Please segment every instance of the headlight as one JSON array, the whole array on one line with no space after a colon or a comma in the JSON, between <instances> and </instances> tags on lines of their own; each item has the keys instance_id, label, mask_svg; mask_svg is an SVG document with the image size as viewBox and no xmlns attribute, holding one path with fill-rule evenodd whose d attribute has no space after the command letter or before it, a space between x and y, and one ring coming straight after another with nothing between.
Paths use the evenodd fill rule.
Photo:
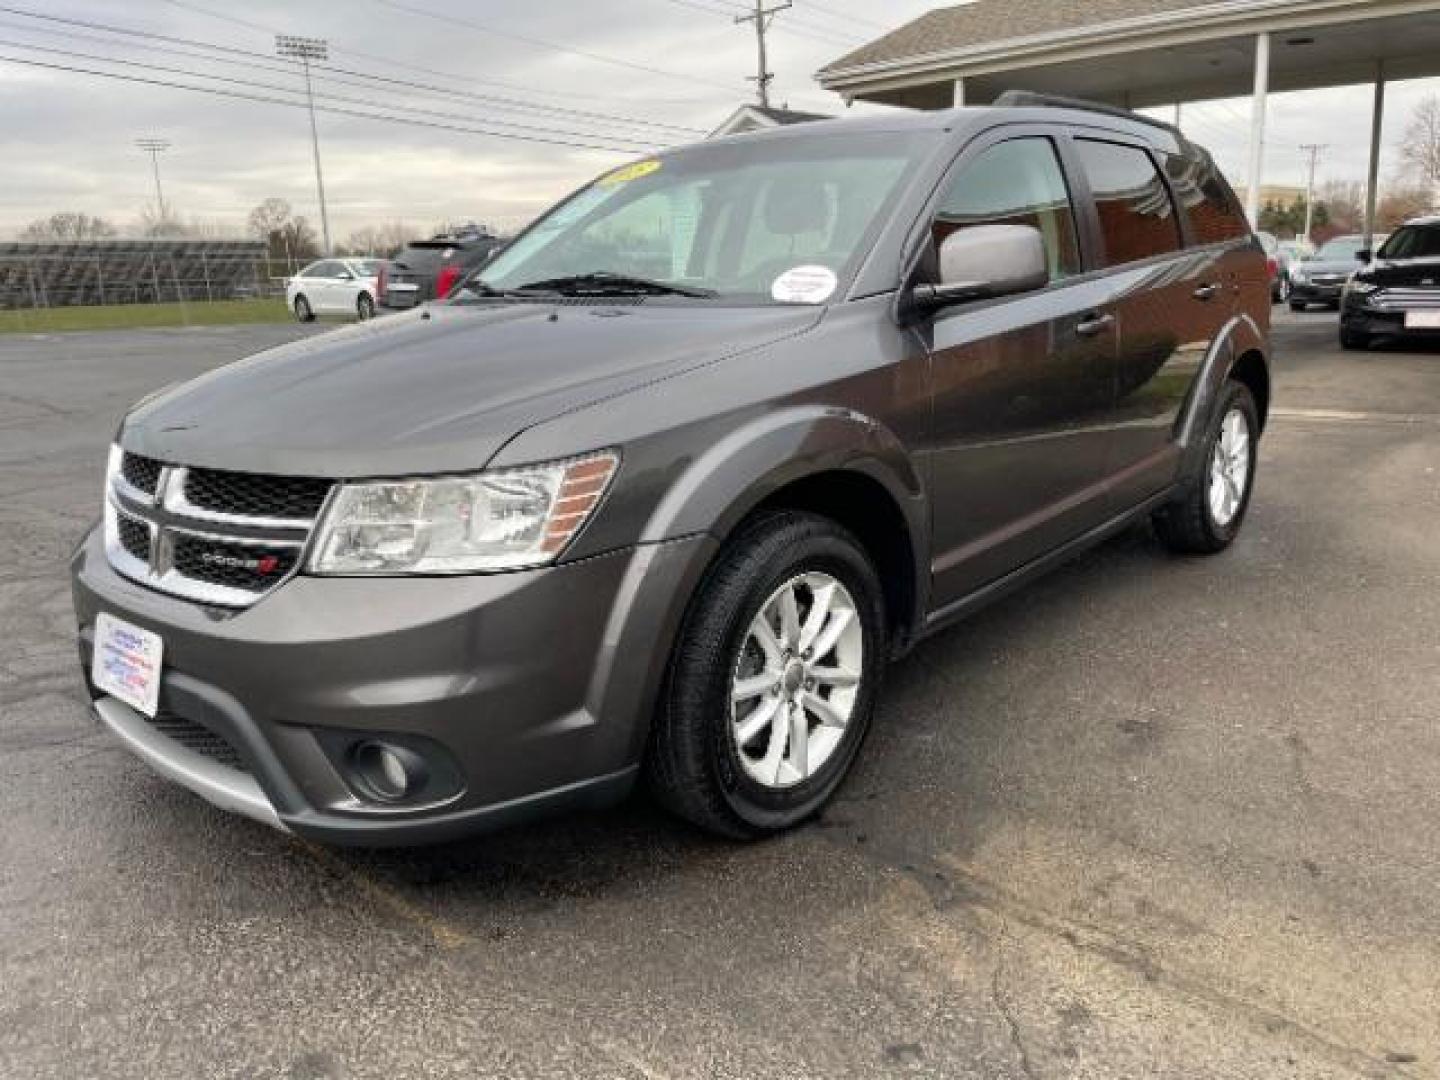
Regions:
<instances>
[{"instance_id":1,"label":"headlight","mask_svg":"<svg viewBox=\"0 0 1440 1080\"><path fill-rule=\"evenodd\" d=\"M1363 296L1369 295L1377 291L1379 286L1374 282L1357 278L1352 278L1347 281L1345 288L1346 292L1352 293Z\"/></svg>"},{"instance_id":2,"label":"headlight","mask_svg":"<svg viewBox=\"0 0 1440 1080\"><path fill-rule=\"evenodd\" d=\"M1308 282L1308 275L1305 270L1297 267L1289 270L1289 276L1293 284L1294 283L1304 284Z\"/></svg>"},{"instance_id":3,"label":"headlight","mask_svg":"<svg viewBox=\"0 0 1440 1080\"><path fill-rule=\"evenodd\" d=\"M457 477L347 484L340 488L324 516L308 567L311 573L341 575L454 574L509 570L551 563L562 552L598 506L618 466L618 456L607 452L561 462Z\"/></svg>"}]
</instances>

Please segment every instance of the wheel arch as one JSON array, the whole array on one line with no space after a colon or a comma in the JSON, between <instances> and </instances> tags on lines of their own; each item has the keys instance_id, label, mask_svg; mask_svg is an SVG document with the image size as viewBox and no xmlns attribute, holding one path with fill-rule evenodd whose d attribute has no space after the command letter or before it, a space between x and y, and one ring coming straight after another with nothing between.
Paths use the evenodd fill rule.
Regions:
<instances>
[{"instance_id":1,"label":"wheel arch","mask_svg":"<svg viewBox=\"0 0 1440 1080\"><path fill-rule=\"evenodd\" d=\"M1182 449L1185 465L1181 476L1192 476L1202 450L1203 437L1226 380L1234 378L1245 384L1255 396L1262 432L1266 424L1272 395L1267 336L1253 318L1243 313L1231 319L1216 337L1206 355L1176 424L1176 440Z\"/></svg>"}]
</instances>

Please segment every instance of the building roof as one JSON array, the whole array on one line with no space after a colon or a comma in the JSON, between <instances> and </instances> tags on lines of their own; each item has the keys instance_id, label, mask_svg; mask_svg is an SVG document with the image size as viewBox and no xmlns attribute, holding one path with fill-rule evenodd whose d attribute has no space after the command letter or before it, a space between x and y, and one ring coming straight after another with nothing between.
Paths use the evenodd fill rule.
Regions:
<instances>
[{"instance_id":1,"label":"building roof","mask_svg":"<svg viewBox=\"0 0 1440 1080\"><path fill-rule=\"evenodd\" d=\"M829 115L786 109L747 104L741 106L710 134L711 138L750 131L832 119Z\"/></svg>"},{"instance_id":2,"label":"building roof","mask_svg":"<svg viewBox=\"0 0 1440 1080\"><path fill-rule=\"evenodd\" d=\"M1051 0L1045 3L1025 3L1014 0L977 0L968 4L934 10L825 66L822 73L947 51L956 48L1090 26L1175 11L1218 5L1227 0Z\"/></svg>"}]
</instances>

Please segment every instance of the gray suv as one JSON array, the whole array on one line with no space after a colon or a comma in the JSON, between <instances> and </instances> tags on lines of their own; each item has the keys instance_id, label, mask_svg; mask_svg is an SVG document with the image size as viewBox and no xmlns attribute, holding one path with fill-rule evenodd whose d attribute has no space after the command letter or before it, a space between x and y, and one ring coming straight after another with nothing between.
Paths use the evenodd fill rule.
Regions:
<instances>
[{"instance_id":1,"label":"gray suv","mask_svg":"<svg viewBox=\"0 0 1440 1080\"><path fill-rule=\"evenodd\" d=\"M73 555L73 589L83 659L97 719L155 769L219 805L318 841L372 845L439 841L556 810L614 803L642 777L668 808L721 835L755 837L799 824L833 796L861 749L888 659L1136 519L1150 518L1173 550L1213 554L1232 542L1246 515L1269 398L1267 261L1209 156L1168 127L1102 109L1014 98L1007 106L806 125L683 148L613 170L557 205L445 302L275 348L144 400L120 424L105 481L103 519Z\"/></svg>"}]
</instances>

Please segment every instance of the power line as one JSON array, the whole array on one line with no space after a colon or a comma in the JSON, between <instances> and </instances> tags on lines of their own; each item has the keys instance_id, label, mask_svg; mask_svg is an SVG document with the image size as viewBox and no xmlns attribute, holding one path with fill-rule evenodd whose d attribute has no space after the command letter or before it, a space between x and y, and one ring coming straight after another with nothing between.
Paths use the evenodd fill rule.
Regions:
<instances>
[{"instance_id":1,"label":"power line","mask_svg":"<svg viewBox=\"0 0 1440 1080\"><path fill-rule=\"evenodd\" d=\"M357 57L387 66L471 84L492 86L549 97L589 101L604 100L635 102L634 96L616 96L590 90L583 92L543 89L497 79L445 71L367 52L350 47L337 47L333 50L339 54ZM206 8L189 0L162 0L160 1L201 15L228 22L269 35L280 31L274 26L265 26ZM684 99L662 98L646 93L643 100L648 103L687 106L708 102L708 99L690 98ZM537 108L544 104L536 103Z\"/></svg>"},{"instance_id":2,"label":"power line","mask_svg":"<svg viewBox=\"0 0 1440 1080\"><path fill-rule=\"evenodd\" d=\"M498 104L515 109L602 121L612 126L638 126L702 135L701 129L603 113L433 86L339 67L325 66L323 70L332 71L366 80L441 93L454 97L464 97L488 104ZM87 20L51 15L0 4L0 11L32 19L143 40L164 42L202 49L244 59L234 60L176 52L189 58L252 66L264 70L289 74L289 70L255 62L273 59L267 54L221 44L162 34ZM175 51L146 43L145 48L157 51ZM60 33L33 27L33 32ZM100 43L110 44L102 39L92 39Z\"/></svg>"},{"instance_id":3,"label":"power line","mask_svg":"<svg viewBox=\"0 0 1440 1080\"><path fill-rule=\"evenodd\" d=\"M301 91L272 83L237 78L156 64L16 42L0 42L7 47L126 67L134 67L166 74L196 78L254 89L278 92L284 94L297 94ZM473 123L470 117L412 106L400 106L374 100L322 92L321 99L330 102L370 106L396 112L407 112L465 123ZM539 127L508 120L492 119L484 121L488 125L514 129L529 134L571 136L582 139L592 138L589 133L563 129ZM628 153L654 149L655 142L623 136L604 136L629 145L624 148ZM600 149L622 149L611 145L594 147ZM495 132L496 136L505 137L505 132Z\"/></svg>"},{"instance_id":4,"label":"power line","mask_svg":"<svg viewBox=\"0 0 1440 1080\"><path fill-rule=\"evenodd\" d=\"M810 24L796 25L793 18L777 28L788 33L826 44L842 47L851 47L862 42L861 38L842 36L840 32L827 27ZM670 3L704 13L730 19L748 11L746 6L723 0L666 0Z\"/></svg>"},{"instance_id":5,"label":"power line","mask_svg":"<svg viewBox=\"0 0 1440 1080\"><path fill-rule=\"evenodd\" d=\"M667 78L712 86L727 90L732 89L729 85L697 76L678 73L623 59L555 43L510 31L496 29L492 26L450 15L444 15L409 6L399 0L372 0L372 2L412 15L466 28L478 32L520 42L535 47L583 57L591 61L643 72Z\"/></svg>"},{"instance_id":6,"label":"power line","mask_svg":"<svg viewBox=\"0 0 1440 1080\"><path fill-rule=\"evenodd\" d=\"M376 107L362 110L327 104L316 104L317 112L469 134L588 150L604 151L623 155L636 153L634 149L596 143L584 143L543 136L499 132L478 127L450 124L414 117L396 116L376 111ZM233 90L203 86L122 73L11 56L0 55L0 61L41 69L86 75L118 81L197 92L219 97L301 108L305 107L303 102Z\"/></svg>"},{"instance_id":7,"label":"power line","mask_svg":"<svg viewBox=\"0 0 1440 1080\"><path fill-rule=\"evenodd\" d=\"M840 10L827 4L820 3L815 0L803 0L802 7L811 9L828 14L832 17L853 23L865 25L887 33L895 29L894 25L887 25L880 22Z\"/></svg>"}]
</instances>

